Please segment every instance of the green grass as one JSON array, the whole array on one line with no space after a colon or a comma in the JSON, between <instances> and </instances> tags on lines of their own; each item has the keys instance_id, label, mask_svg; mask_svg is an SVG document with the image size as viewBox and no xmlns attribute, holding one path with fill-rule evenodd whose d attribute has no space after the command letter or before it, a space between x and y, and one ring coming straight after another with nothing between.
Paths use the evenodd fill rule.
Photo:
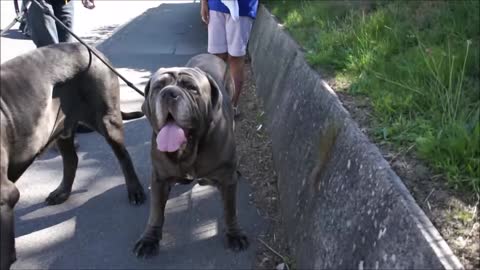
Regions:
<instances>
[{"instance_id":1,"label":"green grass","mask_svg":"<svg viewBox=\"0 0 480 270\"><path fill-rule=\"evenodd\" d=\"M348 80L350 86L347 91L352 94L369 96L374 110L376 138L393 143L400 149L414 145L417 154L439 173L443 174L451 185L456 188L480 192L480 61L480 0L438 1L370 1L370 9L362 9L363 1L287 1L271 0L264 3L282 22L290 33L306 49L306 59L312 66L333 72L338 79Z\"/></svg>"},{"instance_id":2,"label":"green grass","mask_svg":"<svg viewBox=\"0 0 480 270\"><path fill-rule=\"evenodd\" d=\"M448 212L447 213L446 218L450 221L459 221L464 224L471 224L474 222L475 222L476 217L474 212L460 209L454 209Z\"/></svg>"}]
</instances>

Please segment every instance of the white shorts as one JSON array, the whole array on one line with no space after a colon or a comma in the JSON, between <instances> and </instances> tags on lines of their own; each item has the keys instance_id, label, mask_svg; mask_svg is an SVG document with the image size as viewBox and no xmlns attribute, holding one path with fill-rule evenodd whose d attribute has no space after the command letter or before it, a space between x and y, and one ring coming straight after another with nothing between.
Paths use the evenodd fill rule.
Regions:
<instances>
[{"instance_id":1,"label":"white shorts","mask_svg":"<svg viewBox=\"0 0 480 270\"><path fill-rule=\"evenodd\" d=\"M253 18L242 16L236 21L233 20L230 14L210 10L209 13L208 36L208 52L212 54L218 54L227 53L232 56L236 57L245 56L248 42L253 22Z\"/></svg>"}]
</instances>

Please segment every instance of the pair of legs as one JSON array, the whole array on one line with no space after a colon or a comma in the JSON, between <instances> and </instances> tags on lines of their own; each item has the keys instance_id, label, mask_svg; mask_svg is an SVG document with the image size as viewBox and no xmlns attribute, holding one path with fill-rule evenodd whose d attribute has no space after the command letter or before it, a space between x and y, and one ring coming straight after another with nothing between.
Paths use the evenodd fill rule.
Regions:
<instances>
[{"instance_id":1,"label":"pair of legs","mask_svg":"<svg viewBox=\"0 0 480 270\"><path fill-rule=\"evenodd\" d=\"M238 101L242 90L244 78L244 56L240 56L238 57L232 56L227 53L223 53L219 54L214 54L224 60L228 64L231 76L234 82L235 91L232 99L233 106L236 107L238 106Z\"/></svg>"},{"instance_id":2,"label":"pair of legs","mask_svg":"<svg viewBox=\"0 0 480 270\"><path fill-rule=\"evenodd\" d=\"M61 42L68 42L72 41L70 34L51 17L44 13L43 9L34 3L32 2L28 11L28 24L30 28L32 41L34 42L37 47L41 47ZM62 1L55 0L53 1L44 1L45 6L64 24L71 30L73 29L74 3L73 0L66 3Z\"/></svg>"},{"instance_id":3,"label":"pair of legs","mask_svg":"<svg viewBox=\"0 0 480 270\"><path fill-rule=\"evenodd\" d=\"M228 64L231 76L234 82L235 91L232 100L233 106L237 107L244 80L244 58L253 22L253 18L241 16L235 20L229 14L211 10L209 11L208 34L208 52L222 58Z\"/></svg>"}]
</instances>

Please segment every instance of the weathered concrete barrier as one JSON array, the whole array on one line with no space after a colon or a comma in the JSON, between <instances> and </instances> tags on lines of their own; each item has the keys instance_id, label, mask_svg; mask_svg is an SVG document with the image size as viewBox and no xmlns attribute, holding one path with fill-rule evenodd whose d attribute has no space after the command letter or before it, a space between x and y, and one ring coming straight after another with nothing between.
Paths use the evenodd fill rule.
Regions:
<instances>
[{"instance_id":1,"label":"weathered concrete barrier","mask_svg":"<svg viewBox=\"0 0 480 270\"><path fill-rule=\"evenodd\" d=\"M376 147L364 136L331 89L305 61L301 49L274 19L267 9L261 7L253 30L249 47L258 94L263 103L267 120L266 125L272 140L274 165L278 176L278 187L280 195L280 206L293 256L299 269L355 269L371 268L388 269L396 268L421 269L462 268L461 264L430 221L416 203L398 176L393 172Z\"/></svg>"}]
</instances>

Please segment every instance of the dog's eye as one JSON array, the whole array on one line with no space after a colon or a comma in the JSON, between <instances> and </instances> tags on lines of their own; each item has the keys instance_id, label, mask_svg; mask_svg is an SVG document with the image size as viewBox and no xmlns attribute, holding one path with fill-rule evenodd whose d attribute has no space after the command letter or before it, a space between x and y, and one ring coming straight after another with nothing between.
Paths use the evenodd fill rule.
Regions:
<instances>
[{"instance_id":1,"label":"dog's eye","mask_svg":"<svg viewBox=\"0 0 480 270\"><path fill-rule=\"evenodd\" d=\"M184 84L184 88L192 92L197 94L198 92L199 94L199 90L197 86L193 84L187 83L188 84Z\"/></svg>"}]
</instances>

